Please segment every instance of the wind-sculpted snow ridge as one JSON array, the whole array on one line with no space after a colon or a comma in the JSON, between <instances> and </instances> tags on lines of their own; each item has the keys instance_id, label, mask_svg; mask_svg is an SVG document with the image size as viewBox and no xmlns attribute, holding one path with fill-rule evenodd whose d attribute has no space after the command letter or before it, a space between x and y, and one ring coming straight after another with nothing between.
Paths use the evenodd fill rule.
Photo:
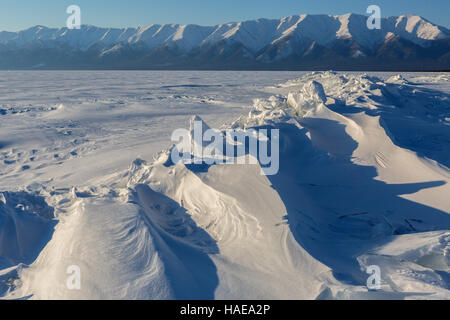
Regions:
<instances>
[{"instance_id":1,"label":"wind-sculpted snow ridge","mask_svg":"<svg viewBox=\"0 0 450 320\"><path fill-rule=\"evenodd\" d=\"M55 224L53 208L47 205L44 198L23 191L21 192L6 192L0 193L0 295L4 295L14 289L20 282L18 279L18 272L25 263L31 263L50 239Z\"/></svg>"},{"instance_id":2,"label":"wind-sculpted snow ridge","mask_svg":"<svg viewBox=\"0 0 450 320\"><path fill-rule=\"evenodd\" d=\"M289 91L288 98L272 97L267 101L255 100L255 108L249 115L238 120L233 126L244 127L269 125L283 128L280 141L281 172L270 179L273 187L279 194L288 211L287 216L291 230L298 242L315 258L331 268L336 278L346 283L361 283L366 275L357 273L371 265L380 265L383 281L382 291L370 293L348 291L323 291L326 298L332 292L335 298L403 297L448 298L448 264L450 205L445 194L449 192L448 145L444 139L438 142L442 145L430 152L426 134L438 133L448 137L449 96L414 87L400 76L392 77L386 82L374 77L327 72L313 73L280 85ZM424 136L419 143L408 142L407 149L400 148L416 125L421 125ZM442 102L432 109L427 104L430 98ZM392 247L397 249L385 256L380 253ZM409 123L405 118L412 115L416 116ZM357 264L350 260L357 256Z\"/></svg>"},{"instance_id":3,"label":"wind-sculpted snow ridge","mask_svg":"<svg viewBox=\"0 0 450 320\"><path fill-rule=\"evenodd\" d=\"M159 153L153 162L135 159L128 170L98 180L97 185L59 189L37 184L32 189L49 203L27 208L43 217L53 209L57 222L52 238L34 261L3 254L11 262L0 271L0 294L6 298L50 299L54 298L187 299L449 299L450 193L447 143L446 139L435 139L431 150L428 136L448 136L449 101L446 93L421 86L417 80L395 76L386 81L366 75L321 72L307 74L300 78L266 89L277 93L266 99L256 99L250 112L221 129L279 129L280 170L276 175L261 176L261 164L188 164L172 161L171 153L175 146ZM71 265L80 266L82 277L80 290L67 290L67 267ZM29 196L6 193L7 214L19 203L25 203ZM367 282L374 265L380 269L381 284L378 289L368 289ZM411 132L420 132L422 139L410 140ZM199 117L192 117L191 124L195 121L204 121ZM430 99L441 103L428 106ZM202 132L210 126L202 122ZM4 225L0 225L0 235L4 235Z\"/></svg>"},{"instance_id":4,"label":"wind-sculpted snow ridge","mask_svg":"<svg viewBox=\"0 0 450 320\"><path fill-rule=\"evenodd\" d=\"M189 69L274 70L311 70L332 68L346 70L448 70L450 65L448 56L450 31L419 16L408 15L381 18L381 28L373 30L367 28L367 16L349 13L342 15L294 15L279 19L261 19L208 26L168 24L133 28L102 28L83 24L80 29L52 28L37 26L17 32L0 31L0 68L8 69L15 68L35 69L48 68L73 68L83 69L87 67L101 69Z\"/></svg>"}]
</instances>

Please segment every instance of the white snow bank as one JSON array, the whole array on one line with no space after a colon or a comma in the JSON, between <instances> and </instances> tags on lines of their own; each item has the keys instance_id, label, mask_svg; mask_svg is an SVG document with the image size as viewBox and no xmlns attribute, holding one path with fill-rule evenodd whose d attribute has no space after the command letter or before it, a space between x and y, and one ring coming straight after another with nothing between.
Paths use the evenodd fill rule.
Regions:
<instances>
[{"instance_id":1,"label":"white snow bank","mask_svg":"<svg viewBox=\"0 0 450 320\"><path fill-rule=\"evenodd\" d=\"M184 298L216 299L422 299L449 298L448 259L450 220L450 172L440 161L444 158L446 129L439 119L447 117L445 93L418 86L411 81L408 85L387 82L369 75L325 73L312 73L270 89L266 98L256 99L249 113L223 128L272 128L280 130L280 171L275 176L261 176L261 164L221 165L171 163L170 150L162 151L151 164L137 158L129 168L110 175L100 174L81 186L53 187L51 181L29 187L37 195L4 193L0 201L1 255L8 264L0 269L0 295L9 298L31 297L37 299L69 298L74 299L172 299ZM7 249L4 241L21 237L11 233L13 222L33 217L33 229L35 221L46 221L50 205L57 213L58 220L53 237L30 266L20 264L25 258ZM71 291L66 288L67 268L70 264L79 266L82 273L81 290ZM382 285L379 291L368 290L366 268L376 264L381 270ZM431 129L436 137L431 140L436 148L434 152L425 151L429 138L410 143L411 133L429 133ZM186 126L192 137L195 120L201 124L201 134L210 127L199 117L193 117ZM104 154L88 164L97 170L109 160ZM121 125L142 129L128 118L122 118ZM12 148L1 154L8 160L19 153ZM431 99L441 102L431 107L423 103ZM95 135L86 134L85 138L96 145ZM21 240L15 247L28 248L28 242ZM35 197L39 194L46 199L47 207ZM423 156L424 151L433 161Z\"/></svg>"},{"instance_id":2,"label":"white snow bank","mask_svg":"<svg viewBox=\"0 0 450 320\"><path fill-rule=\"evenodd\" d=\"M33 195L23 191L21 192L4 192L0 193L0 267L9 267L21 263L31 263L37 256L51 236L54 224L54 211L52 207L48 206L43 197Z\"/></svg>"},{"instance_id":3,"label":"white snow bank","mask_svg":"<svg viewBox=\"0 0 450 320\"><path fill-rule=\"evenodd\" d=\"M369 253L358 257L358 261L364 271L369 265L376 265L383 266L382 279L382 285L385 290L399 293L412 292L407 298L448 299L449 291L449 286L448 279L450 272L450 261L449 256L450 244L450 232L441 232L434 232L411 234L394 237L391 242L376 249Z\"/></svg>"}]
</instances>

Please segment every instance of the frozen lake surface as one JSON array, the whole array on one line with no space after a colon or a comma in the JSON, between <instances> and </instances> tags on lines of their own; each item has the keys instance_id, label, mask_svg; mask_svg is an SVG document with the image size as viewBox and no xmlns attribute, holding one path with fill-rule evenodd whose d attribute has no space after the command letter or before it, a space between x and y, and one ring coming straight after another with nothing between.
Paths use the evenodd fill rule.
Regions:
<instances>
[{"instance_id":1,"label":"frozen lake surface","mask_svg":"<svg viewBox=\"0 0 450 320\"><path fill-rule=\"evenodd\" d=\"M0 298L69 299L261 299L435 299L450 298L449 252L450 248L450 75L446 73L374 73L292 72L34 71L0 71ZM271 128L280 130L280 170L275 176L261 176L259 164L191 166L168 161L172 132L179 128L189 128L191 117L196 115L213 128ZM67 269L75 265L81 272L81 290L70 290L67 286ZM378 290L368 290L366 270L379 266L381 283Z\"/></svg>"},{"instance_id":2,"label":"frozen lake surface","mask_svg":"<svg viewBox=\"0 0 450 320\"><path fill-rule=\"evenodd\" d=\"M300 76L302 72L206 72L144 71L140 72L58 71L43 72L39 71L0 71L0 138L1 152L13 150L11 154L0 156L1 161L14 161L14 166L6 166L4 162L0 168L1 177L0 186L5 189L22 185L15 169L20 164L34 169L26 173L26 182L39 175L39 180L46 179L59 180L58 170L63 177L64 182L79 183L90 177L125 168L138 156L148 159L169 146L172 131L178 128L188 128L190 115L199 115L214 127L219 127L245 113L251 108L253 99L270 96L265 87ZM101 163L96 161L96 157L102 157Z\"/></svg>"}]
</instances>

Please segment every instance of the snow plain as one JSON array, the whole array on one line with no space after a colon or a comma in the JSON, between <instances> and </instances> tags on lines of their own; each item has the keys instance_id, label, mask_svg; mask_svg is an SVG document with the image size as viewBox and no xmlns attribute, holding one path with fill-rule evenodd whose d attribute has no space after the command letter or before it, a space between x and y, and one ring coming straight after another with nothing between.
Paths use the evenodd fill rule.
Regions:
<instances>
[{"instance_id":1,"label":"snow plain","mask_svg":"<svg viewBox=\"0 0 450 320\"><path fill-rule=\"evenodd\" d=\"M384 73L228 72L192 72L0 71L0 297L11 299L350 299L449 299L450 197L450 77L449 73L395 74ZM212 128L275 128L280 130L280 172L273 176L261 176L259 165L187 165L169 162L172 130L189 127L190 118L196 114ZM372 265L380 266L382 282L380 290L368 290L366 268ZM66 285L68 266L77 265L81 271L81 290L69 290Z\"/></svg>"}]
</instances>

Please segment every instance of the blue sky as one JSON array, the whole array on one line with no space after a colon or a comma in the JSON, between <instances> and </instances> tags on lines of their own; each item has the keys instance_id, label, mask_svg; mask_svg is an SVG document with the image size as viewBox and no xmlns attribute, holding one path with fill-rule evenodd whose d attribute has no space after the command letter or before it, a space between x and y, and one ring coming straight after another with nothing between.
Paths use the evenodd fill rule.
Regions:
<instances>
[{"instance_id":1,"label":"blue sky","mask_svg":"<svg viewBox=\"0 0 450 320\"><path fill-rule=\"evenodd\" d=\"M279 18L290 15L306 13L317 14L321 13L332 14L341 14L351 12L364 14L369 4L376 4L381 7L383 16L389 16L410 13L421 15L431 21L450 28L450 0L387 0L383 1L349 0L68 0L0 0L0 30L17 31L36 25L43 25L51 27L63 27L67 18L66 9L71 4L80 5L82 12L82 23L99 26L116 27L148 25L154 23L178 23L182 24L191 23L203 25L213 25L221 23L259 18Z\"/></svg>"}]
</instances>

